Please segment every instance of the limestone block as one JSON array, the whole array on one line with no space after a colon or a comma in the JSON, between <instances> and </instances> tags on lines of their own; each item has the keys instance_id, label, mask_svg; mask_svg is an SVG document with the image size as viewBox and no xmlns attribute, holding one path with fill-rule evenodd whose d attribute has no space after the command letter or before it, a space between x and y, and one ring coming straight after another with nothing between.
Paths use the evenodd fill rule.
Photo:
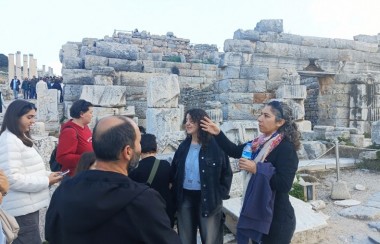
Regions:
<instances>
[{"instance_id":1,"label":"limestone block","mask_svg":"<svg viewBox=\"0 0 380 244\"><path fill-rule=\"evenodd\" d=\"M101 98L106 86L96 85L83 85L81 93L80 98L92 103L94 105L99 105L100 103Z\"/></svg>"},{"instance_id":2,"label":"limestone block","mask_svg":"<svg viewBox=\"0 0 380 244\"><path fill-rule=\"evenodd\" d=\"M147 83L148 80L155 76L156 76L156 74L148 73L128 72L125 72L121 71L123 72L119 72L120 76L120 82L118 85L137 86L142 87L146 87Z\"/></svg>"},{"instance_id":3,"label":"limestone block","mask_svg":"<svg viewBox=\"0 0 380 244\"><path fill-rule=\"evenodd\" d=\"M371 132L371 139L373 144L377 144L380 145L380 121L376 121L372 123Z\"/></svg>"},{"instance_id":4,"label":"limestone block","mask_svg":"<svg viewBox=\"0 0 380 244\"><path fill-rule=\"evenodd\" d=\"M329 126L318 125L314 126L313 130L317 133L326 134L324 133L328 132L334 131L334 126Z\"/></svg>"},{"instance_id":5,"label":"limestone block","mask_svg":"<svg viewBox=\"0 0 380 244\"><path fill-rule=\"evenodd\" d=\"M146 126L147 132L155 132L158 139L167 132L175 132L180 131L182 121L180 108L149 108L149 106L146 110L146 119L147 123Z\"/></svg>"},{"instance_id":6,"label":"limestone block","mask_svg":"<svg viewBox=\"0 0 380 244\"><path fill-rule=\"evenodd\" d=\"M166 132L161 135L160 136L157 140L158 153L161 154L174 154L174 153L177 149L180 143L181 142L186 138L186 134L182 131L178 131L176 132ZM146 132L149 133L157 134L158 133L154 131L150 132Z\"/></svg>"},{"instance_id":7,"label":"limestone block","mask_svg":"<svg viewBox=\"0 0 380 244\"><path fill-rule=\"evenodd\" d=\"M258 136L260 134L257 121L249 120L231 120L224 122L220 127L221 129L226 135L230 140L236 144L241 144L251 140Z\"/></svg>"},{"instance_id":8,"label":"limestone block","mask_svg":"<svg viewBox=\"0 0 380 244\"><path fill-rule=\"evenodd\" d=\"M200 75L200 70L184 69L179 69L179 74L182 76L188 76L195 77L193 76L199 77Z\"/></svg>"},{"instance_id":9,"label":"limestone block","mask_svg":"<svg viewBox=\"0 0 380 244\"><path fill-rule=\"evenodd\" d=\"M243 57L242 53L240 52L228 52L223 54L222 55L222 56L219 63L219 67L235 66L239 66L242 65Z\"/></svg>"},{"instance_id":10,"label":"limestone block","mask_svg":"<svg viewBox=\"0 0 380 244\"><path fill-rule=\"evenodd\" d=\"M317 133L313 131L301 131L301 139L307 141L314 141L318 139L318 133Z\"/></svg>"},{"instance_id":11,"label":"limestone block","mask_svg":"<svg viewBox=\"0 0 380 244\"><path fill-rule=\"evenodd\" d=\"M163 75L161 76L157 76L153 77L148 81L147 88L147 104L149 108L178 108L178 99L180 92L178 79L178 75Z\"/></svg>"},{"instance_id":12,"label":"limestone block","mask_svg":"<svg viewBox=\"0 0 380 244\"><path fill-rule=\"evenodd\" d=\"M368 108L367 86L366 84L365 84L356 84L352 86L352 89L350 95L350 107L353 108Z\"/></svg>"},{"instance_id":13,"label":"limestone block","mask_svg":"<svg viewBox=\"0 0 380 244\"><path fill-rule=\"evenodd\" d=\"M350 109L345 107L328 107L330 108L324 109L324 110L329 118L333 118L333 119L337 118L342 119L349 119L350 115ZM321 111L319 112L324 112L322 111Z\"/></svg>"},{"instance_id":14,"label":"limestone block","mask_svg":"<svg viewBox=\"0 0 380 244\"><path fill-rule=\"evenodd\" d=\"M346 140L350 139L350 135L349 131L329 131L331 132L326 132L325 134L325 138L328 140L334 141L340 139L338 138Z\"/></svg>"},{"instance_id":15,"label":"limestone block","mask_svg":"<svg viewBox=\"0 0 380 244\"><path fill-rule=\"evenodd\" d=\"M301 120L303 121L296 121L296 123L298 127L299 130L302 131L311 131L312 127L311 121L305 120Z\"/></svg>"},{"instance_id":16,"label":"limestone block","mask_svg":"<svg viewBox=\"0 0 380 244\"><path fill-rule=\"evenodd\" d=\"M336 128L333 130L337 131L349 131L351 135L352 134L358 134L358 130L356 128L352 127L334 127Z\"/></svg>"},{"instance_id":17,"label":"limestone block","mask_svg":"<svg viewBox=\"0 0 380 244\"><path fill-rule=\"evenodd\" d=\"M268 77L268 68L252 66L242 66L240 70L240 75L239 77L243 79L249 79L266 80Z\"/></svg>"},{"instance_id":18,"label":"limestone block","mask_svg":"<svg viewBox=\"0 0 380 244\"><path fill-rule=\"evenodd\" d=\"M94 66L96 67L92 67L92 74L95 75L112 76L112 77L115 76L115 69L113 67L103 66Z\"/></svg>"},{"instance_id":19,"label":"limestone block","mask_svg":"<svg viewBox=\"0 0 380 244\"><path fill-rule=\"evenodd\" d=\"M181 89L186 88L190 88L198 90L202 89L201 88L201 84L205 83L205 81L206 79L202 77L187 77L179 76L178 78L180 87Z\"/></svg>"},{"instance_id":20,"label":"limestone block","mask_svg":"<svg viewBox=\"0 0 380 244\"><path fill-rule=\"evenodd\" d=\"M360 153L358 159L361 160L374 160L378 159L377 156L377 151L364 151Z\"/></svg>"},{"instance_id":21,"label":"limestone block","mask_svg":"<svg viewBox=\"0 0 380 244\"><path fill-rule=\"evenodd\" d=\"M217 74L217 71L205 70L199 70L199 76L207 78L216 78Z\"/></svg>"},{"instance_id":22,"label":"limestone block","mask_svg":"<svg viewBox=\"0 0 380 244\"><path fill-rule=\"evenodd\" d=\"M361 148L363 148L364 144L364 135L352 134L350 134L350 142L355 146Z\"/></svg>"},{"instance_id":23,"label":"limestone block","mask_svg":"<svg viewBox=\"0 0 380 244\"><path fill-rule=\"evenodd\" d=\"M257 93L265 93L267 90L266 85L266 81L264 80L249 80L248 83L248 92Z\"/></svg>"},{"instance_id":24,"label":"limestone block","mask_svg":"<svg viewBox=\"0 0 380 244\"><path fill-rule=\"evenodd\" d=\"M356 35L352 38L356 41L370 43L374 44L378 44L379 40L378 42L378 36L376 35L373 36L369 35L359 34L361 35Z\"/></svg>"},{"instance_id":25,"label":"limestone block","mask_svg":"<svg viewBox=\"0 0 380 244\"><path fill-rule=\"evenodd\" d=\"M98 66L108 66L108 61L109 59L105 57L98 56L92 55L86 55L84 58L84 65L85 69L92 70L93 67Z\"/></svg>"},{"instance_id":26,"label":"limestone block","mask_svg":"<svg viewBox=\"0 0 380 244\"><path fill-rule=\"evenodd\" d=\"M271 81L280 81L284 78L282 78L284 74L285 72L286 74L286 70L281 68L277 68L269 67L268 70L268 79Z\"/></svg>"},{"instance_id":27,"label":"limestone block","mask_svg":"<svg viewBox=\"0 0 380 244\"><path fill-rule=\"evenodd\" d=\"M222 79L236 79L240 78L240 67L230 66L229 66L225 68L222 68L220 72L222 77Z\"/></svg>"},{"instance_id":28,"label":"limestone block","mask_svg":"<svg viewBox=\"0 0 380 244\"><path fill-rule=\"evenodd\" d=\"M232 104L223 104L222 108L223 112L224 120L246 120L255 119L255 118L251 111L252 111L252 104L247 104L236 103Z\"/></svg>"},{"instance_id":29,"label":"limestone block","mask_svg":"<svg viewBox=\"0 0 380 244\"><path fill-rule=\"evenodd\" d=\"M58 140L58 138L51 136L34 136L33 139L34 144L42 158L45 164L45 169L48 171L50 171L50 167L49 162L51 153L57 144Z\"/></svg>"},{"instance_id":30,"label":"limestone block","mask_svg":"<svg viewBox=\"0 0 380 244\"><path fill-rule=\"evenodd\" d=\"M301 49L304 47L283 43L277 43L261 42L257 42L256 45L255 53L277 56L296 57L296 58L305 57L307 58L307 54L303 55L301 55ZM317 54L317 50L314 50L314 53L312 57L313 57ZM309 51L310 54L311 50L307 49L305 49L304 52Z\"/></svg>"},{"instance_id":31,"label":"limestone block","mask_svg":"<svg viewBox=\"0 0 380 244\"><path fill-rule=\"evenodd\" d=\"M292 111L292 115L294 120L296 121L303 120L305 116L305 111L304 104L302 100L297 102L295 101L297 100L288 100L287 103L291 109Z\"/></svg>"},{"instance_id":32,"label":"limestone block","mask_svg":"<svg viewBox=\"0 0 380 244\"><path fill-rule=\"evenodd\" d=\"M252 30L246 30L238 29L238 30L234 32L233 40L241 40L258 41L259 39L259 37L260 33L256 31ZM226 47L226 44L225 45ZM226 50L225 51L226 53Z\"/></svg>"},{"instance_id":33,"label":"limestone block","mask_svg":"<svg viewBox=\"0 0 380 244\"><path fill-rule=\"evenodd\" d=\"M48 132L46 132L45 127L45 123L43 122L36 121L31 127L30 134L33 136L31 137L38 136L48 136Z\"/></svg>"},{"instance_id":34,"label":"limestone block","mask_svg":"<svg viewBox=\"0 0 380 244\"><path fill-rule=\"evenodd\" d=\"M77 69L62 69L62 75L64 84L69 84L86 85L90 85L94 84L94 82L91 70Z\"/></svg>"},{"instance_id":35,"label":"limestone block","mask_svg":"<svg viewBox=\"0 0 380 244\"><path fill-rule=\"evenodd\" d=\"M94 85L110 86L113 85L113 79L114 81L113 77L109 76L101 75L95 75L94 78Z\"/></svg>"},{"instance_id":36,"label":"limestone block","mask_svg":"<svg viewBox=\"0 0 380 244\"><path fill-rule=\"evenodd\" d=\"M267 20L262 20L256 24L254 31L263 32L269 32L282 33L283 31L283 20L281 19L265 19Z\"/></svg>"},{"instance_id":37,"label":"limestone block","mask_svg":"<svg viewBox=\"0 0 380 244\"><path fill-rule=\"evenodd\" d=\"M75 101L79 99L81 94L82 86L84 85L66 84L65 84L63 88L64 101Z\"/></svg>"},{"instance_id":38,"label":"limestone block","mask_svg":"<svg viewBox=\"0 0 380 244\"><path fill-rule=\"evenodd\" d=\"M325 153L327 149L326 148L325 144L324 144L319 141L305 141L301 144L303 144L304 148L308 155L309 160L310 159L314 159L320 156L324 153Z\"/></svg>"},{"instance_id":39,"label":"limestone block","mask_svg":"<svg viewBox=\"0 0 380 244\"><path fill-rule=\"evenodd\" d=\"M113 42L98 41L96 47L96 55L111 58L125 59L132 60L136 60L137 58L138 49L136 45L124 44Z\"/></svg>"},{"instance_id":40,"label":"limestone block","mask_svg":"<svg viewBox=\"0 0 380 244\"><path fill-rule=\"evenodd\" d=\"M278 35L278 42L291 44L298 45L302 45L302 43L304 36L297 35L286 33L282 33Z\"/></svg>"},{"instance_id":41,"label":"limestone block","mask_svg":"<svg viewBox=\"0 0 380 244\"><path fill-rule=\"evenodd\" d=\"M252 53L254 53L255 49L255 43L248 40L244 40L239 38L235 38L234 36L234 39L229 39L225 40L224 45L224 53L233 52ZM238 29L237 33L239 31ZM239 39L241 40L236 40Z\"/></svg>"},{"instance_id":42,"label":"limestone block","mask_svg":"<svg viewBox=\"0 0 380 244\"><path fill-rule=\"evenodd\" d=\"M252 94L248 93L242 93L231 92L227 93L223 93L217 96L217 100L224 104L233 103L240 103L244 104L244 103L248 104L252 104L253 102L253 98Z\"/></svg>"},{"instance_id":43,"label":"limestone block","mask_svg":"<svg viewBox=\"0 0 380 244\"><path fill-rule=\"evenodd\" d=\"M147 91L146 87L140 87L130 86L126 86L126 88L127 88L125 93L127 101L136 100L146 101L147 99Z\"/></svg>"},{"instance_id":44,"label":"limestone block","mask_svg":"<svg viewBox=\"0 0 380 244\"><path fill-rule=\"evenodd\" d=\"M88 37L82 39L82 45L85 46L95 46L96 42L98 39L99 38L86 38Z\"/></svg>"},{"instance_id":45,"label":"limestone block","mask_svg":"<svg viewBox=\"0 0 380 244\"><path fill-rule=\"evenodd\" d=\"M62 67L64 69L82 69L83 67L83 59L78 57L68 57L63 60Z\"/></svg>"},{"instance_id":46,"label":"limestone block","mask_svg":"<svg viewBox=\"0 0 380 244\"><path fill-rule=\"evenodd\" d=\"M146 100L144 101L140 100L137 100L133 101L127 101L127 105L129 106L133 106L135 109L136 116L140 119L146 119L146 114L147 104Z\"/></svg>"},{"instance_id":47,"label":"limestone block","mask_svg":"<svg viewBox=\"0 0 380 244\"><path fill-rule=\"evenodd\" d=\"M274 92L281 86L285 84L284 81L280 80L276 81L266 80L266 84L267 92Z\"/></svg>"},{"instance_id":48,"label":"limestone block","mask_svg":"<svg viewBox=\"0 0 380 244\"><path fill-rule=\"evenodd\" d=\"M47 90L40 90L37 97L37 120L40 121L47 123L48 122L54 122L58 123L59 119L58 106L58 94L56 89L49 89Z\"/></svg>"},{"instance_id":49,"label":"limestone block","mask_svg":"<svg viewBox=\"0 0 380 244\"><path fill-rule=\"evenodd\" d=\"M353 49L358 51L374 53L377 53L379 49L378 44L379 43L369 43L356 41L356 42L353 43Z\"/></svg>"},{"instance_id":50,"label":"limestone block","mask_svg":"<svg viewBox=\"0 0 380 244\"><path fill-rule=\"evenodd\" d=\"M256 104L262 104L266 103L271 99L275 98L273 94L269 93L253 93L253 103Z\"/></svg>"},{"instance_id":51,"label":"limestone block","mask_svg":"<svg viewBox=\"0 0 380 244\"><path fill-rule=\"evenodd\" d=\"M229 92L247 92L248 90L248 86L249 80L243 79L224 79L216 82L215 85L217 91L222 93Z\"/></svg>"},{"instance_id":52,"label":"limestone block","mask_svg":"<svg viewBox=\"0 0 380 244\"><path fill-rule=\"evenodd\" d=\"M95 47L82 46L80 50L80 52L79 57L83 59L84 60L87 55L91 55L95 56L96 54Z\"/></svg>"},{"instance_id":53,"label":"limestone block","mask_svg":"<svg viewBox=\"0 0 380 244\"><path fill-rule=\"evenodd\" d=\"M115 108L97 107L93 107L93 116L90 124L88 125L91 130L93 129L96 124L100 119L108 116L117 115L123 115L119 112L122 111L126 112L125 111L124 109ZM132 115L128 116L131 117L132 117Z\"/></svg>"},{"instance_id":54,"label":"limestone block","mask_svg":"<svg viewBox=\"0 0 380 244\"><path fill-rule=\"evenodd\" d=\"M122 59L118 59L110 58L109 61L109 66L114 68L116 72L117 71L122 71L139 72L143 72L144 68L142 61L133 61Z\"/></svg>"},{"instance_id":55,"label":"limestone block","mask_svg":"<svg viewBox=\"0 0 380 244\"><path fill-rule=\"evenodd\" d=\"M123 86L106 86L100 100L100 106L105 107L125 107L126 105L126 91L127 87Z\"/></svg>"},{"instance_id":56,"label":"limestone block","mask_svg":"<svg viewBox=\"0 0 380 244\"><path fill-rule=\"evenodd\" d=\"M371 125L369 121L349 121L349 125L350 127L354 127L358 129L358 133L360 134L369 133L371 130Z\"/></svg>"},{"instance_id":57,"label":"limestone block","mask_svg":"<svg viewBox=\"0 0 380 244\"><path fill-rule=\"evenodd\" d=\"M306 87L307 86L301 85L283 85L279 87L276 92L276 98L289 99L306 99L307 94Z\"/></svg>"},{"instance_id":58,"label":"limestone block","mask_svg":"<svg viewBox=\"0 0 380 244\"><path fill-rule=\"evenodd\" d=\"M350 110L349 119L351 120L366 121L368 118L368 108L353 108L351 109Z\"/></svg>"},{"instance_id":59,"label":"limestone block","mask_svg":"<svg viewBox=\"0 0 380 244\"><path fill-rule=\"evenodd\" d=\"M62 52L63 60L67 58L74 58L78 57L79 53L79 46L75 43L67 43L63 45L62 46Z\"/></svg>"}]
</instances>

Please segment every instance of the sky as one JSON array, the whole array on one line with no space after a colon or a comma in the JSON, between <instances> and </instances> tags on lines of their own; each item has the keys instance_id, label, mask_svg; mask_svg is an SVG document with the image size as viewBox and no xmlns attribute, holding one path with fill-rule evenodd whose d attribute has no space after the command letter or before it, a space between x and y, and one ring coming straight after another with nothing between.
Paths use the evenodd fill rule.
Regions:
<instances>
[{"instance_id":1,"label":"sky","mask_svg":"<svg viewBox=\"0 0 380 244\"><path fill-rule=\"evenodd\" d=\"M53 67L55 74L61 75L61 64L59 60L59 52L63 44L72 41L80 42L84 37L103 38L107 35L112 36L114 30L122 30L131 31L136 28L140 31L145 30L152 34L163 35L170 31L179 38L190 39L191 44L216 44L221 52L225 39L232 39L235 31L239 29L248 30L253 30L258 22L263 19L283 19L284 32L298 35L347 39L352 40L354 36L359 34L376 35L380 32L380 0L266 0L262 1L248 0L132 0L33 0L0 0L0 52L6 55L20 51L22 55L32 53L37 60L38 69L42 69L42 65Z\"/></svg>"}]
</instances>

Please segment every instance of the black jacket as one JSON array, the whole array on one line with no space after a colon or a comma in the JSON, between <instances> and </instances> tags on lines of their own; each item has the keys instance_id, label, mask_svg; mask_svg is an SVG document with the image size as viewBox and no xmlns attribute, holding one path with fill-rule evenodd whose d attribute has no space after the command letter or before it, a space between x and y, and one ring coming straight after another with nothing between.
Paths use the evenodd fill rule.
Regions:
<instances>
[{"instance_id":1,"label":"black jacket","mask_svg":"<svg viewBox=\"0 0 380 244\"><path fill-rule=\"evenodd\" d=\"M213 136L206 147L202 147L199 154L199 164L201 187L201 195L202 203L201 207L202 216L206 217L213 214L217 207L221 205L223 200L228 199L232 180L232 172L228 156L225 154L217 144ZM183 191L183 186L185 170L185 163L191 142L191 137L187 137L180 145L175 153L172 163L173 191L176 197L176 202L177 206L182 203Z\"/></svg>"},{"instance_id":2,"label":"black jacket","mask_svg":"<svg viewBox=\"0 0 380 244\"><path fill-rule=\"evenodd\" d=\"M128 177L118 173L94 170L89 170L80 173L76 176L62 183L53 194L46 216L45 230L46 240L51 244L65 243L70 244L97 243L101 244L108 243L180 243L179 237L170 227L170 222L164 209L165 205L163 200L159 194L154 190L143 184L135 182Z\"/></svg>"},{"instance_id":3,"label":"black jacket","mask_svg":"<svg viewBox=\"0 0 380 244\"><path fill-rule=\"evenodd\" d=\"M269 236L279 236L281 231L279 227L284 226L295 221L295 217L294 210L289 200L289 191L291 190L295 175L298 168L298 162L299 162L297 154L293 144L288 139L284 138L275 149L268 154L265 161L267 162L271 162L276 171L270 181L271 189L276 192L275 197L273 218L269 234ZM230 141L222 131L215 138L220 147L230 156L234 158L240 158L245 144L237 145ZM271 243L271 240L266 242Z\"/></svg>"},{"instance_id":4,"label":"black jacket","mask_svg":"<svg viewBox=\"0 0 380 244\"><path fill-rule=\"evenodd\" d=\"M12 91L14 89L13 85L14 87L14 82L16 82L16 91L20 91L19 90L20 87L19 87L21 83L20 80L16 79L18 80L12 79L10 83L10 87Z\"/></svg>"}]
</instances>

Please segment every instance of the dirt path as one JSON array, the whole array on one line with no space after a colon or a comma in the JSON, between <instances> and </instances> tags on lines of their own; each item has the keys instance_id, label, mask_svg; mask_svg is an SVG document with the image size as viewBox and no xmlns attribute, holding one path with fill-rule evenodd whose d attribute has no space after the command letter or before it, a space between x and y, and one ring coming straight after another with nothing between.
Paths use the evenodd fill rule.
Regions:
<instances>
[{"instance_id":1,"label":"dirt path","mask_svg":"<svg viewBox=\"0 0 380 244\"><path fill-rule=\"evenodd\" d=\"M331 217L327 220L328 226L326 229L326 233L321 243L361 243L359 244L368 243L374 243L369 240L368 236L380 237L380 233L376 229L372 229L368 226L369 220L352 219L340 216L338 213L343 207L335 205L334 200L330 199L332 182L336 181L336 171L329 171L327 172L315 172L310 174L315 176L320 180L320 184L317 188L317 200L323 200L326 204L326 208L320 211ZM380 173L366 170L356 169L342 169L340 172L340 179L346 182L351 195L351 199L366 202L369 197L378 192L380 192ZM355 185L357 184L363 185L366 189L362 191L355 190Z\"/></svg>"}]
</instances>

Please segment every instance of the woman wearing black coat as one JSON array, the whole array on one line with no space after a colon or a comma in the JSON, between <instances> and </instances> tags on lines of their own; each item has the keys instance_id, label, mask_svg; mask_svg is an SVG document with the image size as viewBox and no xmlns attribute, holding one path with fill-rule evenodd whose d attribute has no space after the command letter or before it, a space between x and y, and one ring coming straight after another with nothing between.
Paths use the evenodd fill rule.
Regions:
<instances>
[{"instance_id":1,"label":"woman wearing black coat","mask_svg":"<svg viewBox=\"0 0 380 244\"><path fill-rule=\"evenodd\" d=\"M295 123L292 118L292 111L286 104L276 101L271 101L263 109L258 119L261 135L252 141L241 145L237 145L231 142L211 119L205 118L201 121L202 129L214 135L217 142L224 151L230 156L235 158L239 158L239 167L243 172L244 189L243 194L243 205L237 228L237 235L238 243L247 243L250 238L255 243L290 243L295 230L296 222L294 210L289 200L289 194L298 166L298 159L296 151L300 146L300 134ZM247 143L251 143L252 155L248 158L243 158L242 155L243 150ZM256 193L261 190L260 194ZM245 218L248 216L252 218Z\"/></svg>"}]
</instances>

